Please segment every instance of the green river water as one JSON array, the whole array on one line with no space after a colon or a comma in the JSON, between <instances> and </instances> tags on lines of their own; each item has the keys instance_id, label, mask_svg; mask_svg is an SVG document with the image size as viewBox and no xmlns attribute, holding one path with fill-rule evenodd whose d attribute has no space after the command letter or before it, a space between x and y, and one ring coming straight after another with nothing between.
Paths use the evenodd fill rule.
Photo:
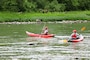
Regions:
<instances>
[{"instance_id":1,"label":"green river water","mask_svg":"<svg viewBox=\"0 0 90 60\"><path fill-rule=\"evenodd\" d=\"M90 22L86 23L75 23L71 24L67 23L47 23L43 24L45 23L37 24L0 24L0 60L90 60ZM44 25L47 25L49 30L49 33L55 34L57 36L61 36L60 38L56 38L46 39L36 38L28 37L25 32L25 31L29 31L35 33L41 33L42 29ZM73 43L69 42L69 43L58 42L59 40L68 39L67 37L69 37L72 32L73 29L76 29L77 30L79 34L81 34L85 37L83 41L77 43ZM81 31L82 26L87 28L83 31Z\"/></svg>"}]
</instances>

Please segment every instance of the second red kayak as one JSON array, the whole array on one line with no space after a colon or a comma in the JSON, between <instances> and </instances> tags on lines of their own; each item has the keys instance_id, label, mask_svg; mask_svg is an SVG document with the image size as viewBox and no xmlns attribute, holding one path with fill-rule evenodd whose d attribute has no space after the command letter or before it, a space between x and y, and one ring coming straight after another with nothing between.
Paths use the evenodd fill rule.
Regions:
<instances>
[{"instance_id":1,"label":"second red kayak","mask_svg":"<svg viewBox=\"0 0 90 60\"><path fill-rule=\"evenodd\" d=\"M79 39L70 40L67 42L78 42L83 41L84 38L81 34Z\"/></svg>"},{"instance_id":2,"label":"second red kayak","mask_svg":"<svg viewBox=\"0 0 90 60\"><path fill-rule=\"evenodd\" d=\"M26 31L26 34L31 37L35 37L46 38L50 38L54 37L54 34L42 35L44 34L37 34Z\"/></svg>"}]
</instances>

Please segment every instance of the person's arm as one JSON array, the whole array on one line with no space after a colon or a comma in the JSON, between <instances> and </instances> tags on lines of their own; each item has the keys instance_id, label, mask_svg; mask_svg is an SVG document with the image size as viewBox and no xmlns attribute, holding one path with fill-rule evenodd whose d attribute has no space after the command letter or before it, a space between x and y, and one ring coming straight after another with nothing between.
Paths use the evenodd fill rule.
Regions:
<instances>
[{"instance_id":1,"label":"person's arm","mask_svg":"<svg viewBox=\"0 0 90 60\"><path fill-rule=\"evenodd\" d=\"M69 38L70 41L72 38L73 33L72 33Z\"/></svg>"},{"instance_id":2,"label":"person's arm","mask_svg":"<svg viewBox=\"0 0 90 60\"><path fill-rule=\"evenodd\" d=\"M77 32L76 34L78 39L80 36Z\"/></svg>"},{"instance_id":3,"label":"person's arm","mask_svg":"<svg viewBox=\"0 0 90 60\"><path fill-rule=\"evenodd\" d=\"M73 33L69 36L72 37Z\"/></svg>"}]
</instances>

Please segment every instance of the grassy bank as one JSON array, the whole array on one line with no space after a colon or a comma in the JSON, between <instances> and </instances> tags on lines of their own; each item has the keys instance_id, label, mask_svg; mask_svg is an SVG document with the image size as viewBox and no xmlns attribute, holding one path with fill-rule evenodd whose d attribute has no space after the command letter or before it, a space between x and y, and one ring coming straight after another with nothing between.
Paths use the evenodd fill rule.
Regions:
<instances>
[{"instance_id":1,"label":"grassy bank","mask_svg":"<svg viewBox=\"0 0 90 60\"><path fill-rule=\"evenodd\" d=\"M0 22L11 22L18 21L20 22L27 21L25 22L30 21L36 21L36 19L42 19L42 21L56 21L69 20L90 20L90 11L72 11L70 12L54 12L50 13L52 12L44 13L28 13L14 12L0 12Z\"/></svg>"}]
</instances>

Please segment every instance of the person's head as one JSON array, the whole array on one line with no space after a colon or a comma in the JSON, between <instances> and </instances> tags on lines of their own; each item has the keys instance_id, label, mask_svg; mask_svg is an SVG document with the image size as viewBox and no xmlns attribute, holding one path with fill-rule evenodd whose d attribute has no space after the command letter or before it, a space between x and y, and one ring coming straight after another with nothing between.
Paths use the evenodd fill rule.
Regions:
<instances>
[{"instance_id":1,"label":"person's head","mask_svg":"<svg viewBox=\"0 0 90 60\"><path fill-rule=\"evenodd\" d=\"M76 33L77 31L78 30L73 30L73 33Z\"/></svg>"},{"instance_id":2,"label":"person's head","mask_svg":"<svg viewBox=\"0 0 90 60\"><path fill-rule=\"evenodd\" d=\"M45 28L46 29L48 29L47 25Z\"/></svg>"}]
</instances>

